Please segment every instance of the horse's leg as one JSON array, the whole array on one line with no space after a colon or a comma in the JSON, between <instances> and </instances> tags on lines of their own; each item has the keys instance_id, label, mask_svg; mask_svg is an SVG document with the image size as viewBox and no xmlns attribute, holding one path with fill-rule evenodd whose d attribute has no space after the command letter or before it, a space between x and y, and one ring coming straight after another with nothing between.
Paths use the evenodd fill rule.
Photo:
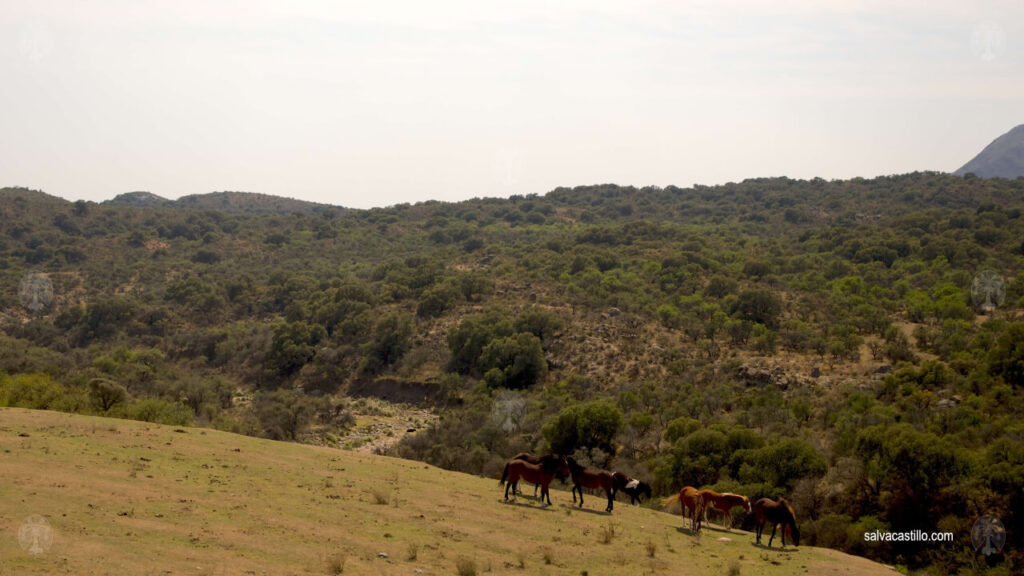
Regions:
<instances>
[{"instance_id":1,"label":"horse's leg","mask_svg":"<svg viewBox=\"0 0 1024 576\"><path fill-rule=\"evenodd\" d=\"M574 487L579 491L579 507L582 508L583 506L583 487L578 484Z\"/></svg>"},{"instance_id":2,"label":"horse's leg","mask_svg":"<svg viewBox=\"0 0 1024 576\"><path fill-rule=\"evenodd\" d=\"M759 546L761 543L761 537L763 529L764 524L759 522L757 525L756 530L756 542Z\"/></svg>"},{"instance_id":3,"label":"horse's leg","mask_svg":"<svg viewBox=\"0 0 1024 576\"><path fill-rule=\"evenodd\" d=\"M785 524L781 524L781 529L782 547L785 548L786 544L786 537L787 527L789 527Z\"/></svg>"},{"instance_id":4,"label":"horse's leg","mask_svg":"<svg viewBox=\"0 0 1024 576\"><path fill-rule=\"evenodd\" d=\"M771 547L778 524L773 522L773 528L768 547L771 548Z\"/></svg>"},{"instance_id":5,"label":"horse's leg","mask_svg":"<svg viewBox=\"0 0 1024 576\"><path fill-rule=\"evenodd\" d=\"M726 527L727 531L731 531L731 514L730 510L726 510L724 514L724 518L726 525Z\"/></svg>"},{"instance_id":6,"label":"horse's leg","mask_svg":"<svg viewBox=\"0 0 1024 576\"><path fill-rule=\"evenodd\" d=\"M608 505L606 511L611 513L613 509L613 505L614 497L612 490L606 489L606 493L608 497Z\"/></svg>"},{"instance_id":7,"label":"horse's leg","mask_svg":"<svg viewBox=\"0 0 1024 576\"><path fill-rule=\"evenodd\" d=\"M505 501L509 501L509 489L514 485L510 482L506 484L505 489L505 495L504 497ZM513 489L513 493L514 495L514 491Z\"/></svg>"}]
</instances>

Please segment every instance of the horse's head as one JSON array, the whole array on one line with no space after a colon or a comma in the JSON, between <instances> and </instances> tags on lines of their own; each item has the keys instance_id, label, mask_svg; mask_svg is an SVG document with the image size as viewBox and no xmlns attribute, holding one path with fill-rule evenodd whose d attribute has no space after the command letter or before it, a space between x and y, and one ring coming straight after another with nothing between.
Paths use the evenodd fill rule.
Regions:
<instances>
[{"instance_id":1,"label":"horse's head","mask_svg":"<svg viewBox=\"0 0 1024 576\"><path fill-rule=\"evenodd\" d=\"M743 505L745 510L748 514L752 512L752 509L750 501L748 497L744 496L742 496Z\"/></svg>"},{"instance_id":2,"label":"horse's head","mask_svg":"<svg viewBox=\"0 0 1024 576\"><path fill-rule=\"evenodd\" d=\"M563 479L571 475L572 471L571 466L569 463L570 462L575 465L575 461L570 457L560 459L559 465L557 469L557 473L560 478Z\"/></svg>"},{"instance_id":3,"label":"horse's head","mask_svg":"<svg viewBox=\"0 0 1024 576\"><path fill-rule=\"evenodd\" d=\"M790 525L790 535L795 546L800 546L800 531L795 522Z\"/></svg>"}]
</instances>

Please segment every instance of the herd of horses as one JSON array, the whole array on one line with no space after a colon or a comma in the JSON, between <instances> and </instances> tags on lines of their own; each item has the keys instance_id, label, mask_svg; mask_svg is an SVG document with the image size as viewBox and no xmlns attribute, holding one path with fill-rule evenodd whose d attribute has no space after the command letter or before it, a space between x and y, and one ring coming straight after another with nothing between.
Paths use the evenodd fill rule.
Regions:
<instances>
[{"instance_id":1,"label":"herd of horses","mask_svg":"<svg viewBox=\"0 0 1024 576\"><path fill-rule=\"evenodd\" d=\"M621 473L582 466L571 457L564 457L552 454L536 457L523 453L517 455L505 465L500 483L505 489L505 501L509 500L510 490L513 501L519 489L519 481L533 484L539 491L542 504L551 505L549 486L554 479L566 480L571 478L573 502L583 507L583 489L603 490L607 498L606 512L612 512L616 495L620 491L630 496L631 504L640 503L643 496L652 497L651 485ZM785 548L787 532L793 544L799 546L800 536L792 506L783 498L777 502L764 497L753 503L745 496L686 486L679 493L663 500L662 505L665 509L679 503L684 524L688 518L690 532L695 535L700 532L702 524L708 522L708 513L713 510L723 514L723 527L730 531L732 525L731 510L740 506L749 514L754 514L756 526L756 543L761 545L761 535L766 524L771 524L772 530L768 545L770 549L778 527L782 526L782 544Z\"/></svg>"}]
</instances>

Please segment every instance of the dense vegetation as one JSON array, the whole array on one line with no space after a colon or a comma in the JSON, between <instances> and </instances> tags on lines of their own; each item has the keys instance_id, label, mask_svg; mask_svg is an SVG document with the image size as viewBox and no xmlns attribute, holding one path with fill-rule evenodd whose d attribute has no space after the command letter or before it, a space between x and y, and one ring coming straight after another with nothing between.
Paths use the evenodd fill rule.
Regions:
<instances>
[{"instance_id":1,"label":"dense vegetation","mask_svg":"<svg viewBox=\"0 0 1024 576\"><path fill-rule=\"evenodd\" d=\"M347 391L409 385L438 407L440 422L398 444L393 453L468 472L494 475L513 452L557 450L650 480L660 495L690 483L759 496L788 496L795 504L806 542L843 549L930 573L1020 572L1024 525L1024 317L1024 182L919 173L848 181L760 179L713 187L639 189L611 185L558 189L546 195L395 206L386 209L269 214L73 203L23 189L0 190L0 311L0 405L46 408L181 424L192 423L293 441L337 437L352 423ZM1010 537L1003 554L984 559L969 548L973 519L988 512L1001 517ZM955 531L957 545L864 543L862 533L873 529ZM983 316L971 307L971 281L986 268L1005 279L1005 304ZM55 301L37 314L24 309L18 283L33 271L53 282Z\"/></svg>"}]
</instances>

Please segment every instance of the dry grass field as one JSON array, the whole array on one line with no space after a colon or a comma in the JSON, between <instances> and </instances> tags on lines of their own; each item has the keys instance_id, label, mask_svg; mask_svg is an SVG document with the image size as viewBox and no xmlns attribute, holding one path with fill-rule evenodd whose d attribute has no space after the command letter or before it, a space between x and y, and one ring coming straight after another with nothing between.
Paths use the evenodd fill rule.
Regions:
<instances>
[{"instance_id":1,"label":"dry grass field","mask_svg":"<svg viewBox=\"0 0 1024 576\"><path fill-rule=\"evenodd\" d=\"M601 497L588 498L586 509L573 508L567 487L551 491L554 506L545 508L529 497L505 504L496 480L449 472L415 462L325 448L269 441L198 428L178 428L137 422L17 409L0 409L0 574L151 575L428 574L612 575L683 574L702 576L826 574L896 574L890 568L833 551L808 547L769 550L755 545L749 532L706 530L697 538L682 530L680 517L618 503L613 514L604 514ZM25 527L32 515L42 516L52 538L39 540L32 555Z\"/></svg>"}]
</instances>

